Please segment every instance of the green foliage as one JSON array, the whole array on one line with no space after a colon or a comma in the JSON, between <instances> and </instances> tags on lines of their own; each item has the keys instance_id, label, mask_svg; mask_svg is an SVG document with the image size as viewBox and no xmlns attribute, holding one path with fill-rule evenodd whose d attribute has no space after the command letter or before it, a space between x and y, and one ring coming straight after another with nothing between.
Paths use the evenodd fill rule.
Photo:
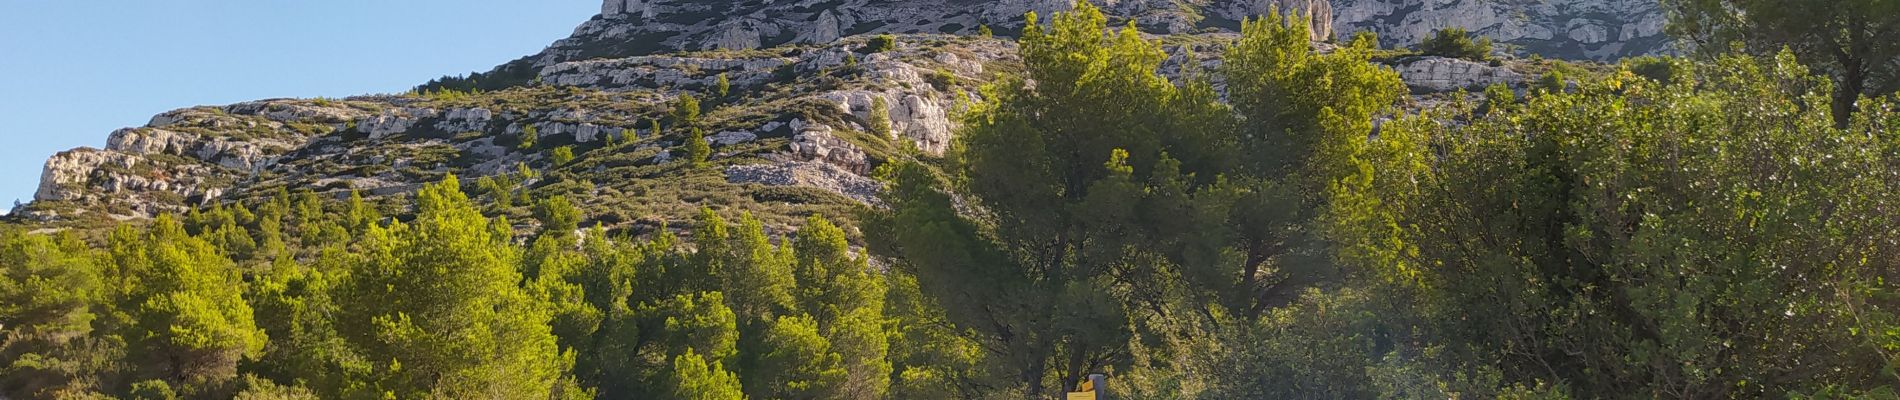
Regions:
<instances>
[{"instance_id":1,"label":"green foliage","mask_svg":"<svg viewBox=\"0 0 1900 400\"><path fill-rule=\"evenodd\" d=\"M1517 93L1507 85L1502 83L1498 83L1487 87L1484 92L1485 107L1487 114L1501 112L1507 109L1518 102Z\"/></svg>"},{"instance_id":2,"label":"green foliage","mask_svg":"<svg viewBox=\"0 0 1900 400\"><path fill-rule=\"evenodd\" d=\"M865 47L865 51L869 53L881 53L895 50L896 44L895 36L888 34L882 34L871 37Z\"/></svg>"},{"instance_id":3,"label":"green foliage","mask_svg":"<svg viewBox=\"0 0 1900 400\"><path fill-rule=\"evenodd\" d=\"M538 127L532 124L528 124L522 128L522 130L517 137L517 149L524 150L531 150L536 147L539 137Z\"/></svg>"},{"instance_id":4,"label":"green foliage","mask_svg":"<svg viewBox=\"0 0 1900 400\"><path fill-rule=\"evenodd\" d=\"M1376 348L1379 319L1366 293L1349 290L1331 293L1314 290L1306 293L1294 305L1274 310L1251 324L1241 324L1225 334L1238 336L1231 343L1246 344L1220 353L1213 364L1214 381L1224 383L1203 394L1204 398L1391 398L1375 393L1368 374L1384 356Z\"/></svg>"},{"instance_id":5,"label":"green foliage","mask_svg":"<svg viewBox=\"0 0 1900 400\"><path fill-rule=\"evenodd\" d=\"M1474 40L1471 34L1461 27L1452 27L1435 31L1432 36L1422 41L1416 46L1416 50L1426 55L1465 59L1475 61L1484 61L1489 59L1492 51L1492 41L1488 38L1479 38Z\"/></svg>"},{"instance_id":6,"label":"green foliage","mask_svg":"<svg viewBox=\"0 0 1900 400\"><path fill-rule=\"evenodd\" d=\"M341 255L354 273L342 285L344 339L363 352L388 357L371 359L376 374L371 378L370 389L402 398L433 396L447 397L498 396L517 398L539 397L569 389L572 358L559 351L549 326L552 315L520 286L519 252L502 233L508 223L483 218L452 176L441 183L427 186L416 196L417 218L414 225L397 223L386 227L372 226L363 239L361 254Z\"/></svg>"},{"instance_id":7,"label":"green foliage","mask_svg":"<svg viewBox=\"0 0 1900 400\"><path fill-rule=\"evenodd\" d=\"M1374 158L1382 165L1413 165L1372 176L1371 192L1390 213L1384 225L1402 228L1359 239L1346 251L1396 255L1391 263L1366 263L1401 282L1424 322L1412 340L1433 343L1424 364L1441 366L1434 376L1488 372L1498 381L1491 388L1533 388L1522 394L1628 394L1635 397L1783 397L1830 387L1875 390L1895 382L1882 366L1895 360L1860 333L1883 330L1870 321L1893 321L1887 312L1861 308L1891 290L1880 276L1893 268L1891 257L1871 255L1895 237L1890 214L1875 211L1893 185L1892 137L1870 124L1835 130L1826 107L1826 86L1785 55L1771 62L1731 56L1696 68L1694 81L1667 85L1629 75L1582 83L1573 93L1553 92L1456 128L1439 124L1425 116L1387 124L1378 141L1393 143Z\"/></svg>"},{"instance_id":8,"label":"green foliage","mask_svg":"<svg viewBox=\"0 0 1900 400\"><path fill-rule=\"evenodd\" d=\"M717 76L715 84L715 92L717 96L723 98L730 95L731 85L730 81L725 73L722 73Z\"/></svg>"},{"instance_id":9,"label":"green foliage","mask_svg":"<svg viewBox=\"0 0 1900 400\"><path fill-rule=\"evenodd\" d=\"M868 119L868 128L872 133L881 137L892 137L892 123L889 117L889 106L882 96L873 96L873 100Z\"/></svg>"},{"instance_id":10,"label":"green foliage","mask_svg":"<svg viewBox=\"0 0 1900 400\"><path fill-rule=\"evenodd\" d=\"M673 109L671 113L676 125L687 126L693 126L697 124L701 115L701 102L694 96L690 93L681 93L675 101Z\"/></svg>"},{"instance_id":11,"label":"green foliage","mask_svg":"<svg viewBox=\"0 0 1900 400\"><path fill-rule=\"evenodd\" d=\"M1879 97L1900 91L1900 42L1892 39L1900 36L1900 3L1880 0L1819 0L1795 2L1720 0L1668 0L1663 3L1671 10L1668 29L1673 36L1680 38L1704 60L1738 50L1761 57L1771 57L1783 51L1793 51L1795 60L1833 78L1832 109L1836 127L1844 128L1850 123L1861 96Z\"/></svg>"},{"instance_id":12,"label":"green foliage","mask_svg":"<svg viewBox=\"0 0 1900 400\"><path fill-rule=\"evenodd\" d=\"M1673 57L1646 56L1623 59L1622 68L1638 76L1653 80L1665 85L1674 83L1681 79L1689 77L1692 72L1691 67L1687 60Z\"/></svg>"},{"instance_id":13,"label":"green foliage","mask_svg":"<svg viewBox=\"0 0 1900 400\"><path fill-rule=\"evenodd\" d=\"M0 228L0 306L0 324L7 334L0 346L0 372L0 395L16 398L44 398L79 394L89 389L87 378L101 372L98 358L111 356L110 349L97 347L88 336L94 333L100 314L110 312L103 304L106 294L97 255L71 235L54 238Z\"/></svg>"},{"instance_id":14,"label":"green foliage","mask_svg":"<svg viewBox=\"0 0 1900 400\"><path fill-rule=\"evenodd\" d=\"M243 281L237 268L208 242L186 234L183 224L167 214L156 219L149 230L142 232L124 226L112 234L110 247L116 275L114 301L127 318L118 333L128 341L130 359L142 361L137 376L184 384L190 391L205 385L214 385L236 377L238 362L260 356L267 336L255 326L252 309L242 298Z\"/></svg>"},{"instance_id":15,"label":"green foliage","mask_svg":"<svg viewBox=\"0 0 1900 400\"><path fill-rule=\"evenodd\" d=\"M717 363L709 362L695 353L691 348L674 358L673 366L675 386L669 398L683 400L734 400L746 398L741 391L738 377L718 367Z\"/></svg>"},{"instance_id":16,"label":"green foliage","mask_svg":"<svg viewBox=\"0 0 1900 400\"><path fill-rule=\"evenodd\" d=\"M1559 70L1553 69L1541 75L1533 85L1533 89L1541 93L1549 94L1552 93L1563 93L1569 88L1569 81L1563 72Z\"/></svg>"},{"instance_id":17,"label":"green foliage","mask_svg":"<svg viewBox=\"0 0 1900 400\"><path fill-rule=\"evenodd\" d=\"M701 168L705 167L712 152L710 145L707 141L702 130L697 127L693 127L685 143L687 154L687 160L693 168Z\"/></svg>"},{"instance_id":18,"label":"green foliage","mask_svg":"<svg viewBox=\"0 0 1900 400\"><path fill-rule=\"evenodd\" d=\"M572 146L561 146L552 150L550 154L550 161L555 165L565 165L572 162L575 157Z\"/></svg>"},{"instance_id":19,"label":"green foliage","mask_svg":"<svg viewBox=\"0 0 1900 400\"><path fill-rule=\"evenodd\" d=\"M991 28L986 24L980 24L977 29L977 33L979 37L984 38L992 38L994 34Z\"/></svg>"},{"instance_id":20,"label":"green foliage","mask_svg":"<svg viewBox=\"0 0 1900 400\"><path fill-rule=\"evenodd\" d=\"M759 377L757 387L748 397L759 398L841 398L841 388L847 375L839 355L832 352L830 342L819 334L816 321L808 316L779 317L765 330L762 349L767 349L756 367Z\"/></svg>"},{"instance_id":21,"label":"green foliage","mask_svg":"<svg viewBox=\"0 0 1900 400\"><path fill-rule=\"evenodd\" d=\"M1375 49L1379 48L1380 39L1376 32L1370 31L1358 31L1353 34L1348 42L1348 47L1353 47Z\"/></svg>"},{"instance_id":22,"label":"green foliage","mask_svg":"<svg viewBox=\"0 0 1900 400\"><path fill-rule=\"evenodd\" d=\"M128 394L130 398L138 400L172 400L180 398L174 390L166 381L160 380L148 380L139 382L133 384Z\"/></svg>"},{"instance_id":23,"label":"green foliage","mask_svg":"<svg viewBox=\"0 0 1900 400\"><path fill-rule=\"evenodd\" d=\"M1636 59L1607 74L1558 65L1523 98L1505 85L1487 88L1480 104L1461 96L1442 108L1395 111L1406 90L1367 35L1323 55L1312 51L1306 24L1273 15L1243 24L1216 76L1173 80L1157 74L1168 53L1130 28L1110 33L1100 10L1081 2L1049 22L1030 17L1019 48L1023 74L983 88L945 159L912 160L894 152L876 172L886 185L881 207L862 207L862 232L801 209L761 207L757 199L815 195L817 189L735 189L718 170L645 165L693 178L636 193L595 190L564 167L542 175L523 164L473 185L492 205L485 216L453 177L407 196L327 202L323 193L277 190L124 226L103 238L0 227L0 396L11 398L708 398L941 399L1054 397L1091 372L1110 374L1111 392L1126 398L1891 398L1899 381L1900 320L1892 281L1900 237L1893 193L1900 188L1900 118L1890 98L1863 100L1849 125L1835 126L1829 68L1807 71L1799 48L1774 58ZM700 211L685 241L663 220L650 227L642 203L591 204L620 195L686 200ZM671 115L696 167L711 157L698 112L682 96ZM539 229L520 229L508 219L529 216Z\"/></svg>"}]
</instances>

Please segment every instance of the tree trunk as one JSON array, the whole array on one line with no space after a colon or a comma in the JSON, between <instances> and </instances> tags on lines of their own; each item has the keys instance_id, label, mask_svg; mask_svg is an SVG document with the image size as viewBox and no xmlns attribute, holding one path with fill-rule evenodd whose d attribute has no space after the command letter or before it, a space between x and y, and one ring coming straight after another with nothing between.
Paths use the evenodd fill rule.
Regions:
<instances>
[{"instance_id":1,"label":"tree trunk","mask_svg":"<svg viewBox=\"0 0 1900 400\"><path fill-rule=\"evenodd\" d=\"M1836 85L1832 107L1832 115L1836 128L1845 129L1850 123L1857 108L1856 103L1866 85L1867 78L1866 67L1854 48L1839 49L1836 54L1841 65L1842 71L1840 78Z\"/></svg>"},{"instance_id":2,"label":"tree trunk","mask_svg":"<svg viewBox=\"0 0 1900 400\"><path fill-rule=\"evenodd\" d=\"M1042 382L1045 372L1046 357L1037 357L1034 361L1030 362L1021 373L1022 383L1025 385L1026 397L1032 399L1044 399L1044 389Z\"/></svg>"}]
</instances>

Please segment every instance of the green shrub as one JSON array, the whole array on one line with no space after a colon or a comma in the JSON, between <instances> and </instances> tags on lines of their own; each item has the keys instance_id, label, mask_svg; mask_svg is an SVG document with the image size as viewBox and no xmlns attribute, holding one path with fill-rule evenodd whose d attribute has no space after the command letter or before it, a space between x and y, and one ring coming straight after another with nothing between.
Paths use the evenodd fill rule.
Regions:
<instances>
[{"instance_id":1,"label":"green shrub","mask_svg":"<svg viewBox=\"0 0 1900 400\"><path fill-rule=\"evenodd\" d=\"M538 128L531 124L524 127L518 138L517 148L521 150L529 150L535 148L538 140Z\"/></svg>"},{"instance_id":2,"label":"green shrub","mask_svg":"<svg viewBox=\"0 0 1900 400\"><path fill-rule=\"evenodd\" d=\"M888 34L873 36L869 41L866 47L867 52L872 53L878 53L890 51L895 49L895 36Z\"/></svg>"},{"instance_id":3,"label":"green shrub","mask_svg":"<svg viewBox=\"0 0 1900 400\"><path fill-rule=\"evenodd\" d=\"M1533 87L1537 90L1546 93L1560 93L1564 92L1568 85L1564 72L1554 69L1542 75Z\"/></svg>"},{"instance_id":4,"label":"green shrub","mask_svg":"<svg viewBox=\"0 0 1900 400\"><path fill-rule=\"evenodd\" d=\"M887 102L880 96L873 96L872 108L868 117L869 129L875 134L882 137L890 137L892 134L892 125L889 116L889 110Z\"/></svg>"},{"instance_id":5,"label":"green shrub","mask_svg":"<svg viewBox=\"0 0 1900 400\"><path fill-rule=\"evenodd\" d=\"M552 162L556 165L565 165L571 162L575 159L575 155L571 146L561 146L552 150L550 156Z\"/></svg>"},{"instance_id":6,"label":"green shrub","mask_svg":"<svg viewBox=\"0 0 1900 400\"><path fill-rule=\"evenodd\" d=\"M1643 56L1624 60L1623 67L1635 75L1666 84L1670 84L1680 77L1688 74L1690 66L1682 59L1670 57Z\"/></svg>"},{"instance_id":7,"label":"green shrub","mask_svg":"<svg viewBox=\"0 0 1900 400\"><path fill-rule=\"evenodd\" d=\"M727 74L722 73L717 76L716 85L715 83L716 92L719 97L725 97L730 94L731 84Z\"/></svg>"},{"instance_id":8,"label":"green shrub","mask_svg":"<svg viewBox=\"0 0 1900 400\"><path fill-rule=\"evenodd\" d=\"M705 138L703 132L700 128L693 128L686 144L690 163L694 168L704 167L711 153L710 145Z\"/></svg>"},{"instance_id":9,"label":"green shrub","mask_svg":"<svg viewBox=\"0 0 1900 400\"><path fill-rule=\"evenodd\" d=\"M1464 28L1448 28L1438 31L1431 37L1420 43L1417 48L1422 54L1479 61L1484 61L1489 59L1493 44L1489 38L1479 38L1474 40Z\"/></svg>"}]
</instances>

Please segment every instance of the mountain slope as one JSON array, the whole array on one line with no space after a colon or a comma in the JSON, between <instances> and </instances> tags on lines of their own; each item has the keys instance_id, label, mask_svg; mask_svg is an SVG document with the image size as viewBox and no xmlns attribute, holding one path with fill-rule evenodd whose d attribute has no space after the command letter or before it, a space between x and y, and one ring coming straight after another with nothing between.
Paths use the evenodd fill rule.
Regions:
<instances>
[{"instance_id":1,"label":"mountain slope","mask_svg":"<svg viewBox=\"0 0 1900 400\"><path fill-rule=\"evenodd\" d=\"M883 161L906 154L939 155L949 148L959 102L976 101L979 86L1021 67L1008 33L1021 29L1022 13L1067 10L1067 0L706 2L610 0L599 15L543 52L466 79L437 82L418 93L331 99L280 99L169 111L142 127L114 131L104 149L75 149L49 158L34 202L17 210L16 217L55 227L80 227L186 210L199 205L259 198L281 190L311 190L339 199L354 191L374 199L407 193L450 174L463 175L494 203L497 213L523 216L534 197L561 193L586 206L598 222L619 229L646 230L689 217L702 204L756 211L775 226L786 226L811 213L841 215L876 201L871 171ZM1113 16L1159 36L1174 55L1167 68L1172 75L1217 66L1220 45L1243 17L1278 11L1317 15L1315 41L1368 29L1390 43L1407 43L1441 26L1462 25L1498 39L1563 56L1604 57L1655 51L1654 3L1616 1L1520 3L1480 1L1414 2L1271 0L1121 0L1104 5ZM1495 65L1431 57L1404 57L1391 60L1419 94L1522 81L1538 68L1515 62ZM694 168L684 161L689 133L672 113L683 94L705 99L707 114L699 123L714 150L710 168ZM974 35L981 26L994 26L998 39ZM1612 41L1584 26L1608 27ZM554 156L563 148L578 156L570 161ZM730 93L718 94L722 76Z\"/></svg>"}]
</instances>

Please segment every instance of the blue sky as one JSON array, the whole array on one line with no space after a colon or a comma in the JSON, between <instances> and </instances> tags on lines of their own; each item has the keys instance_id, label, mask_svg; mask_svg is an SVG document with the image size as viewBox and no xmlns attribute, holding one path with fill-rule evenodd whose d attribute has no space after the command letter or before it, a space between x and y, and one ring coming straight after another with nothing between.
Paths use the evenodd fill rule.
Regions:
<instances>
[{"instance_id":1,"label":"blue sky","mask_svg":"<svg viewBox=\"0 0 1900 400\"><path fill-rule=\"evenodd\" d=\"M151 116L171 109L282 97L340 97L359 94L400 92L438 76L479 71L540 50L598 12L600 0L150 0L0 0L0 213L11 206L12 199L30 200L47 156L78 146L102 147L111 130L145 124Z\"/></svg>"}]
</instances>

